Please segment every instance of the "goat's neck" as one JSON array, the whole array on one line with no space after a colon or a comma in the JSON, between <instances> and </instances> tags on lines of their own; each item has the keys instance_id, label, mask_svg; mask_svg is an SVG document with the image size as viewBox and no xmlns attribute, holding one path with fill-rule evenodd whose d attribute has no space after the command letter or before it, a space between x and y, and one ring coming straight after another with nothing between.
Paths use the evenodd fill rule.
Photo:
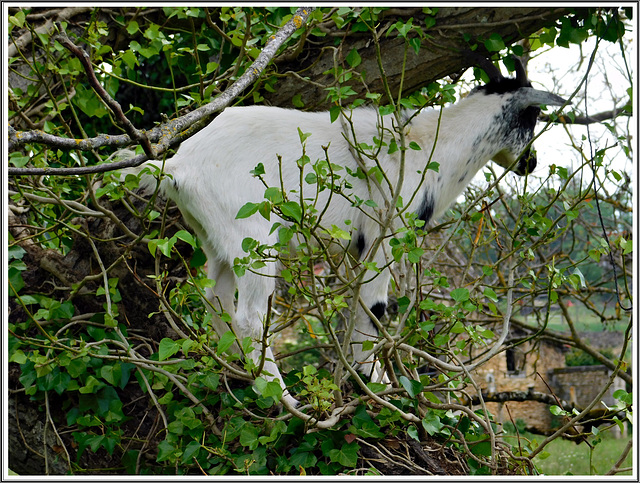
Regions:
<instances>
[{"instance_id":1,"label":"goat's neck","mask_svg":"<svg viewBox=\"0 0 640 483\"><path fill-rule=\"evenodd\" d=\"M432 139L428 146L423 147L427 155L431 155L431 147L435 139L436 146L431 161L439 163L438 172L429 173L424 186L425 196L433 199L433 216L438 217L453 203L475 176L502 148L500 144L504 128L501 119L503 115L501 106L483 96L473 96L443 110L442 115L437 110L423 113L416 117L413 132L420 133Z\"/></svg>"}]
</instances>

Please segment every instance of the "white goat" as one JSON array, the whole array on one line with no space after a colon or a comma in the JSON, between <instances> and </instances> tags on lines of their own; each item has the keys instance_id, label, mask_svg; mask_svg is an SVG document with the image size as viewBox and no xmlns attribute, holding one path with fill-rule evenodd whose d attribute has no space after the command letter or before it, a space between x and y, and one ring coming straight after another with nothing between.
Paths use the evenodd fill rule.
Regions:
<instances>
[{"instance_id":1,"label":"white goat","mask_svg":"<svg viewBox=\"0 0 640 483\"><path fill-rule=\"evenodd\" d=\"M233 271L234 259L246 256L241 246L244 239L248 237L270 246L278 241L278 231L271 231L275 220L286 227L291 221L280 219L269 221L257 214L244 219L235 219L239 211L247 202L264 202L265 184L251 172L260 162L264 167L263 181L269 186L282 188L290 200L299 201L302 179L297 161L304 153L299 132L311 134L304 142L304 152L312 161L328 159L332 164L344 167L339 173L352 186L345 189L342 196L325 189L317 193L317 185L302 182L303 199L314 199L324 227L335 226L351 233L352 243L347 248L356 258L365 259L375 239L392 232L394 224L381 234L380 214L371 203L355 207L350 200L372 200L382 209L396 188L410 211L426 222L441 215L459 195L477 172L490 160L523 176L537 165L529 146L541 105L562 105L566 102L556 95L531 88L518 60L515 79L505 78L489 61L482 66L492 81L477 88L463 100L442 110L430 108L403 114L405 145L415 142L421 149L406 149L402 170L400 150L388 153L393 137L400 147L397 122L392 115L380 116L375 108L357 108L332 123L328 112L304 112L264 106L236 107L227 109L205 128L183 143L176 154L163 165L167 176L162 178L161 191L177 204L186 221L196 233L208 258L208 277L216 282L214 290L207 293L207 297L215 308L230 314L234 333L241 342L246 336L254 340L254 349L249 355L257 364L263 351L262 343L268 298L275 290L276 265L269 263L257 273L248 272L239 278ZM386 380L380 364L362 350L362 342L377 338L378 330L364 309L359 307L352 337L353 360L361 371L370 373L378 380ZM366 272L359 300L378 318L385 314L390 273L385 269L379 274ZM376 166L376 161L358 153L354 146L363 143L374 145L374 138L385 142L376 160L390 182L376 183L372 180L347 174ZM285 399L295 405L296 401L286 390L271 350L267 345L263 376L268 380L277 379L283 386ZM385 248L370 256L379 268L387 264ZM215 329L220 335L228 330L227 324L214 314ZM429 161L439 164L438 170L426 169ZM155 188L155 178L141 181ZM149 161L146 165L163 166L161 161Z\"/></svg>"}]
</instances>

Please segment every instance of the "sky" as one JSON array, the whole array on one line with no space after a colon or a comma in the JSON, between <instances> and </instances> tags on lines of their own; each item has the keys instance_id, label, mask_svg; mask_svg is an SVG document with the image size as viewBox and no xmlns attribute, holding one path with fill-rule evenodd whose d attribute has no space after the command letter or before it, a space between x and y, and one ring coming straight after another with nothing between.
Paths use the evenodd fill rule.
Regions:
<instances>
[{"instance_id":1,"label":"sky","mask_svg":"<svg viewBox=\"0 0 640 483\"><path fill-rule=\"evenodd\" d=\"M569 109L584 114L586 108L589 114L594 114L622 106L628 98L627 90L630 85L619 45L604 41L600 41L593 66L589 74L586 89L588 99L585 103L585 84L580 88ZM569 48L556 47L535 58L530 62L529 67L535 85L536 81L549 90L566 98L579 86L588 69L588 61L596 44L595 39L590 39L581 46L573 45ZM563 126L555 125L550 128L536 144L539 160L551 160L568 168L579 165L579 154L570 146L570 142ZM595 148L601 148L607 145L613 145L616 141L615 137L600 124L591 124L589 128ZM609 158L615 160L614 165L619 169L627 169L631 175L631 164L627 156L618 149L612 149ZM573 125L569 129L577 143L582 143L584 150L589 152L588 140L582 141L582 135L588 136L586 126ZM626 54L628 66L633 78L637 69L636 63L635 42ZM626 119L617 121L621 128L625 129ZM638 130L631 126L630 133L634 133Z\"/></svg>"},{"instance_id":2,"label":"sky","mask_svg":"<svg viewBox=\"0 0 640 483\"><path fill-rule=\"evenodd\" d=\"M564 113L575 111L577 115L584 115L586 109L590 115L610 110L625 104L628 98L627 90L630 84L619 45L602 40L598 46L593 65L586 84L587 98L585 102L585 83L580 87L572 101L572 105L565 108ZM555 164L573 171L583 163L580 154L572 145L572 140L590 157L591 152L617 143L615 136L599 123L591 124L588 131L585 125L572 125L565 127L556 123L545 128L545 123L539 121L536 132L546 129L534 143L538 161L535 176L546 177L550 165ZM596 45L595 39L590 38L580 46L572 44L569 48L556 47L535 51L528 65L528 74L534 88L549 91L568 99L578 87L587 73L589 60ZM636 176L635 167L620 147L609 149L606 158L614 169L627 171L635 187ZM626 53L627 64L635 84L637 51L635 46L636 32L630 32L629 38L634 39ZM637 130L636 119L621 118L615 122L622 132L628 131L633 137L634 146ZM474 182L486 182L483 174L479 173ZM585 177L586 181L591 181L591 170ZM614 189L612 183L606 183L608 189ZM554 108L547 108L546 113L554 112Z\"/></svg>"}]
</instances>

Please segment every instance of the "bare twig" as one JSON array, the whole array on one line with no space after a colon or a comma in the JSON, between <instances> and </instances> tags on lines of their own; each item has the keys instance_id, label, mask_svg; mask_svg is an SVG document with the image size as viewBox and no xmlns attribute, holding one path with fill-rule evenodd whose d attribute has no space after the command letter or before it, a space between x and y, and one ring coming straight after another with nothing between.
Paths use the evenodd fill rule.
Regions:
<instances>
[{"instance_id":1,"label":"bare twig","mask_svg":"<svg viewBox=\"0 0 640 483\"><path fill-rule=\"evenodd\" d=\"M627 444L620 456L618 460L606 474L607 475L614 475L621 472L626 471L632 470L632 468L620 468L630 451L633 446L633 439L630 439Z\"/></svg>"},{"instance_id":2,"label":"bare twig","mask_svg":"<svg viewBox=\"0 0 640 483\"><path fill-rule=\"evenodd\" d=\"M115 115L117 123L121 125L132 141L136 141L142 146L145 153L150 159L155 159L155 153L145 133L137 129L127 118L123 112L119 103L110 96L102 86L98 80L93 69L90 58L86 51L77 46L70 40L66 34L61 34L55 37L57 41L77 57L83 66L89 83L94 90L102 99Z\"/></svg>"},{"instance_id":3,"label":"bare twig","mask_svg":"<svg viewBox=\"0 0 640 483\"><path fill-rule=\"evenodd\" d=\"M617 107L611 110L601 112L596 114L571 117L567 115L559 115L556 119L552 119L548 114L543 114L538 118L544 122L553 122L566 124L585 125L593 124L608 120L613 119L619 116L630 116L630 113L626 112L623 108L617 108Z\"/></svg>"},{"instance_id":4,"label":"bare twig","mask_svg":"<svg viewBox=\"0 0 640 483\"><path fill-rule=\"evenodd\" d=\"M29 30L7 47L7 57L10 58L14 57L18 52L24 49L32 42L33 36L32 32ZM63 9L58 12L55 21L60 22L65 21L73 17L89 11L93 8L91 7L71 7ZM48 18L45 23L34 29L35 35L48 33L53 29L54 23L54 19Z\"/></svg>"}]
</instances>

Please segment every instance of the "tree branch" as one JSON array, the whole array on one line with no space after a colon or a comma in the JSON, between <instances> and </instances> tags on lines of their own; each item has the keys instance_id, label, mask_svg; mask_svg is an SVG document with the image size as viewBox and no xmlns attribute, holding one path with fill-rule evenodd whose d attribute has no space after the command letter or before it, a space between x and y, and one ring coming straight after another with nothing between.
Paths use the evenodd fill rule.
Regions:
<instances>
[{"instance_id":1,"label":"tree branch","mask_svg":"<svg viewBox=\"0 0 640 483\"><path fill-rule=\"evenodd\" d=\"M510 401L516 401L520 402L525 401L534 401L543 403L549 405L559 405L565 410L571 411L575 406L573 403L566 401L557 399L553 395L531 390L527 391L507 391L495 393L485 393L482 397L485 402L495 402L502 403ZM479 396L474 396L471 400L471 405L476 405L480 404L480 400Z\"/></svg>"},{"instance_id":2,"label":"tree branch","mask_svg":"<svg viewBox=\"0 0 640 483\"><path fill-rule=\"evenodd\" d=\"M425 36L417 53L411 49L404 63L405 42L393 32L379 39L384 55L383 64L393 99L397 97L401 79L403 79L403 91L408 93L419 89L447 76L458 74L473 63L462 58L462 53L474 43L483 49L483 40L498 31L507 45L531 35L568 12L566 8L510 8L442 7L431 15L410 8L396 9L411 13L413 24L423 29ZM330 72L334 67L334 43L336 33L332 26L332 21L327 21L328 35L324 38L314 39L313 49L289 63L283 62L278 65L278 80L272 92L261 93L269 104L292 108L294 96L309 110L327 109L332 105L324 87L316 88L313 83L306 89L300 89L300 82L295 73L301 73L308 81L326 86L334 85L337 80ZM383 92L381 74L375 59L374 46L370 37L359 32L346 31L338 48L344 55L355 49L363 61L352 70L366 76L366 88L356 75L342 85L349 85L355 93L350 99L364 98L367 92ZM382 16L380 30L398 20L387 14ZM470 35L471 40L467 40L465 34ZM389 102L385 95L383 102Z\"/></svg>"},{"instance_id":3,"label":"tree branch","mask_svg":"<svg viewBox=\"0 0 640 483\"><path fill-rule=\"evenodd\" d=\"M127 133L130 139L139 143L148 157L152 159L156 157L152 147L145 133L138 130L129 120L122 111L120 104L109 95L97 79L91 63L90 58L86 51L77 46L64 33L56 36L56 40L78 58L84 69L88 79L89 83L94 90L103 100L115 115L117 121Z\"/></svg>"},{"instance_id":4,"label":"tree branch","mask_svg":"<svg viewBox=\"0 0 640 483\"><path fill-rule=\"evenodd\" d=\"M59 11L55 19L47 19L45 23L34 29L36 35L49 33L53 28L55 22L59 22L66 21L75 16L91 11L93 7L89 6L84 7L71 7L65 8ZM31 29L27 31L11 44L7 47L7 57L10 59L15 56L32 42L33 36Z\"/></svg>"},{"instance_id":5,"label":"tree branch","mask_svg":"<svg viewBox=\"0 0 640 483\"><path fill-rule=\"evenodd\" d=\"M271 37L254 62L240 78L225 91L209 103L187 114L144 133L145 137L156 144L153 148L156 157L161 156L168 148L193 134L209 122L211 115L225 108L242 92L250 85L256 81L279 49L292 34L305 23L314 8L303 7L298 9L294 15L275 35ZM92 139L78 140L50 135L41 131L23 132L9 128L9 151L15 150L19 146L27 142L39 142L57 147L69 149L72 145L74 149L89 150L105 145L121 147L131 145L130 135L114 136L101 135ZM69 175L90 174L137 166L151 158L145 153L124 161L79 168L24 168L8 167L9 176L32 175Z\"/></svg>"},{"instance_id":6,"label":"tree branch","mask_svg":"<svg viewBox=\"0 0 640 483\"><path fill-rule=\"evenodd\" d=\"M614 119L619 116L631 116L624 108L614 108L614 109L587 116L576 116L572 119L570 116L564 115L559 116L553 122L565 124L586 125L598 123L607 120ZM547 114L542 114L539 119L544 122L547 122L551 120L550 116Z\"/></svg>"}]
</instances>

